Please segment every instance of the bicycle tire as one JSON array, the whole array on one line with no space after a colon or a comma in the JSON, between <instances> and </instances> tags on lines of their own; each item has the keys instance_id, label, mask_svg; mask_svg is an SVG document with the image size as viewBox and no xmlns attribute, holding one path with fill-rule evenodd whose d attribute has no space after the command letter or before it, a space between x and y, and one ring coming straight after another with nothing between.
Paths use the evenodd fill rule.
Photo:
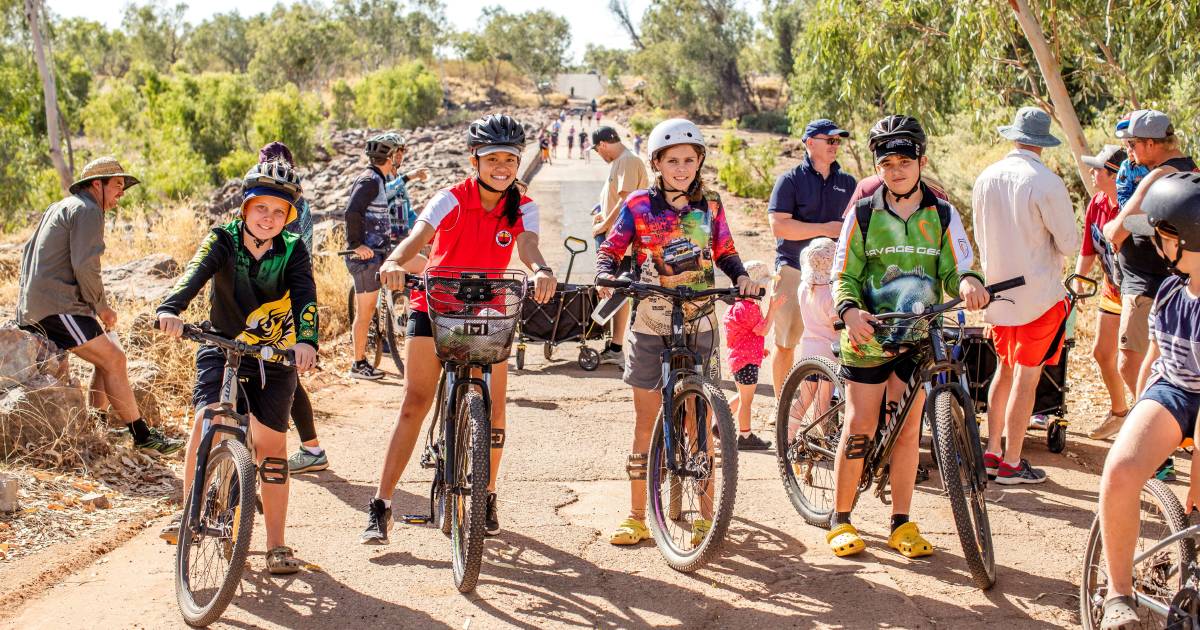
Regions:
<instances>
[{"instance_id":1,"label":"bicycle tire","mask_svg":"<svg viewBox=\"0 0 1200 630\"><path fill-rule=\"evenodd\" d=\"M235 440L223 440L210 452L202 485L206 502L201 512L202 521L209 515L210 501L224 496L227 503L236 503L228 523L232 540L220 545L220 552L227 557L228 567L214 593L203 603L198 602L189 569L195 551L197 556L205 540L214 537L202 532L194 537L186 533L190 531L190 494L184 504L176 551L175 576L177 603L185 622L192 626L204 627L220 618L236 592L244 569L252 536L257 493L255 464L245 445ZM215 496L211 496L213 479L216 474L221 475ZM235 476L237 496L230 499Z\"/></svg>"},{"instance_id":2,"label":"bicycle tire","mask_svg":"<svg viewBox=\"0 0 1200 630\"><path fill-rule=\"evenodd\" d=\"M459 400L456 412L456 432L457 439L455 461L458 467L456 479L452 487L457 487L456 491L447 495L456 505L449 505L451 517L451 536L454 582L460 593L472 592L476 586L481 566L485 535L485 521L490 469L490 418L482 398L476 391L469 391ZM463 501L464 491L469 491L470 506L466 506Z\"/></svg>"},{"instance_id":3,"label":"bicycle tire","mask_svg":"<svg viewBox=\"0 0 1200 630\"><path fill-rule=\"evenodd\" d=\"M979 480L979 471L982 466L982 457L978 440L969 439L965 433L965 423L974 421L972 408L965 408L954 391L945 389L935 392L934 411L934 444L943 485L949 499L963 553L974 582L982 590L988 590L996 581L995 558L984 493L985 487ZM954 412L957 407L961 418L956 420Z\"/></svg>"},{"instance_id":4,"label":"bicycle tire","mask_svg":"<svg viewBox=\"0 0 1200 630\"><path fill-rule=\"evenodd\" d=\"M720 485L713 491L711 527L698 544L686 549L677 544L671 528L676 526L671 513L673 477L665 467L664 423L665 419L661 412L655 423L649 456L647 482L647 506L650 517L647 521L653 540L670 567L681 572L692 572L706 565L719 551L731 522L736 497L738 456L736 441L736 431L731 412L721 390L699 375L685 377L676 386L675 399L683 410L686 400L701 398L712 413L712 421L717 424L719 435L714 446L714 453L708 464L711 471L720 470ZM683 436L684 412L669 420L676 423L676 435ZM696 418L697 430L711 425L706 413L704 418ZM682 438L675 441L676 448L685 443ZM690 527L681 531L686 536L691 536ZM679 484L695 483L680 478Z\"/></svg>"},{"instance_id":5,"label":"bicycle tire","mask_svg":"<svg viewBox=\"0 0 1200 630\"><path fill-rule=\"evenodd\" d=\"M838 443L844 421L844 383L836 366L823 357L810 357L802 360L793 367L784 381L777 410L776 429L776 446L777 460L784 489L794 508L808 524L828 529L830 525L834 503L834 468ZM829 410L806 422L807 417L800 419L796 431L791 430L792 421L791 410L797 395L804 395L800 386L814 378L824 379L831 384L831 405ZM813 473L818 470L826 471L827 480L816 480ZM833 459L811 447L816 447L834 452ZM798 435L805 441L800 444L792 444Z\"/></svg>"},{"instance_id":6,"label":"bicycle tire","mask_svg":"<svg viewBox=\"0 0 1200 630\"><path fill-rule=\"evenodd\" d=\"M1092 523L1085 552L1079 595L1080 599L1080 622L1084 630L1099 630L1103 615L1103 603L1108 596L1106 584L1101 584L1101 579L1107 580L1099 518L1097 514ZM1189 575L1188 568L1196 559L1195 543L1191 538L1186 538L1162 550L1159 554L1175 553L1178 558L1173 560L1165 555L1155 556L1159 559L1148 567L1149 571L1139 573L1138 566L1134 567L1134 587L1143 593L1154 594L1168 602L1184 585L1184 578ZM1156 479L1150 479L1143 485L1141 505L1143 510L1149 505L1153 506L1166 527L1166 532L1147 534L1149 520L1141 517L1139 540L1145 537L1150 545L1189 526L1188 519L1177 497L1166 484ZM1149 614L1143 616L1143 628L1160 628L1162 620ZM1161 579L1173 575L1177 578L1170 583L1163 583Z\"/></svg>"},{"instance_id":7,"label":"bicycle tire","mask_svg":"<svg viewBox=\"0 0 1200 630\"><path fill-rule=\"evenodd\" d=\"M402 349L405 337L401 334L397 335L396 317L392 300L393 295L389 293L385 294L381 289L381 307L379 311L379 317L383 324L382 328L383 340L388 349L388 353L397 371L397 375L403 379L405 373L405 367L402 355Z\"/></svg>"},{"instance_id":8,"label":"bicycle tire","mask_svg":"<svg viewBox=\"0 0 1200 630\"><path fill-rule=\"evenodd\" d=\"M381 362L382 358L382 346L379 339L380 319L379 309L376 309L376 313L369 326L368 330L365 354L364 358L368 359L373 367L377 368ZM353 287L350 287L348 295L348 323L352 331L356 312L356 307L355 292Z\"/></svg>"}]
</instances>

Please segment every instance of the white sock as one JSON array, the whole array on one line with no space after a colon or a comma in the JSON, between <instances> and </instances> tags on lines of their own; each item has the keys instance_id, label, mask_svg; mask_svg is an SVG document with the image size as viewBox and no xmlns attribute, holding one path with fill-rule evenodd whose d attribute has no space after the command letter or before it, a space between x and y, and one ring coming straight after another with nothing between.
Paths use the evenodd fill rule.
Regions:
<instances>
[{"instance_id":1,"label":"white sock","mask_svg":"<svg viewBox=\"0 0 1200 630\"><path fill-rule=\"evenodd\" d=\"M320 446L314 446L312 447L304 445L301 445L301 448L313 455L319 456L323 453L325 449Z\"/></svg>"},{"instance_id":2,"label":"white sock","mask_svg":"<svg viewBox=\"0 0 1200 630\"><path fill-rule=\"evenodd\" d=\"M748 431L739 431L739 437L743 438L747 438L751 435L752 431L746 430Z\"/></svg>"},{"instance_id":3,"label":"white sock","mask_svg":"<svg viewBox=\"0 0 1200 630\"><path fill-rule=\"evenodd\" d=\"M382 500L384 503L386 509L390 509L392 503L391 499L382 499L376 495L375 499L378 500Z\"/></svg>"}]
</instances>

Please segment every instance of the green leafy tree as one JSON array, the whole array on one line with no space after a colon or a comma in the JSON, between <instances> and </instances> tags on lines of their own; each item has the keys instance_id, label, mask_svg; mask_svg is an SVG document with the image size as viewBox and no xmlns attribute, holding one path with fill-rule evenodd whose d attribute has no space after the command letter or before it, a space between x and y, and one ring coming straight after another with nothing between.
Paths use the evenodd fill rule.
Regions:
<instances>
[{"instance_id":1,"label":"green leafy tree","mask_svg":"<svg viewBox=\"0 0 1200 630\"><path fill-rule=\"evenodd\" d=\"M364 77L355 88L357 115L371 127L413 127L427 124L436 117L441 104L442 92L440 80L420 62L410 62L403 65L379 70Z\"/></svg>"},{"instance_id":2,"label":"green leafy tree","mask_svg":"<svg viewBox=\"0 0 1200 630\"><path fill-rule=\"evenodd\" d=\"M512 14L497 6L486 8L483 13L484 25L478 37L472 42L473 46L486 45L486 50L500 59L509 61L536 85L539 94L542 98L553 77L566 66L566 54L570 44L570 24L564 18L544 9L517 14Z\"/></svg>"},{"instance_id":3,"label":"green leafy tree","mask_svg":"<svg viewBox=\"0 0 1200 630\"><path fill-rule=\"evenodd\" d=\"M188 30L185 20L186 4L178 3L169 7L164 0L158 0L141 5L126 5L122 26L127 36L128 47L133 60L145 63L161 71L170 68L180 59Z\"/></svg>"},{"instance_id":4,"label":"green leafy tree","mask_svg":"<svg viewBox=\"0 0 1200 630\"><path fill-rule=\"evenodd\" d=\"M261 16L247 19L235 12L216 14L199 25L191 32L184 46L183 58L188 68L194 72L212 71L246 73L256 51L256 42L250 35L251 29L265 22Z\"/></svg>"},{"instance_id":5,"label":"green leafy tree","mask_svg":"<svg viewBox=\"0 0 1200 630\"><path fill-rule=\"evenodd\" d=\"M622 89L621 76L629 73L633 50L609 48L589 43L586 47L583 58L583 65L588 70L595 70L604 76L610 90L618 90Z\"/></svg>"},{"instance_id":6,"label":"green leafy tree","mask_svg":"<svg viewBox=\"0 0 1200 630\"><path fill-rule=\"evenodd\" d=\"M291 83L303 88L312 88L325 83L343 71L349 44L356 36L350 32L320 5L302 2L286 6L278 3L262 22L250 29L250 37L254 40L255 53L247 69L257 85L272 88Z\"/></svg>"},{"instance_id":7,"label":"green leafy tree","mask_svg":"<svg viewBox=\"0 0 1200 630\"><path fill-rule=\"evenodd\" d=\"M256 148L272 141L281 141L288 145L297 161L302 163L312 159L317 127L321 121L320 102L316 94L300 92L294 84L288 84L281 89L263 94L257 101L252 123L251 146Z\"/></svg>"}]
</instances>

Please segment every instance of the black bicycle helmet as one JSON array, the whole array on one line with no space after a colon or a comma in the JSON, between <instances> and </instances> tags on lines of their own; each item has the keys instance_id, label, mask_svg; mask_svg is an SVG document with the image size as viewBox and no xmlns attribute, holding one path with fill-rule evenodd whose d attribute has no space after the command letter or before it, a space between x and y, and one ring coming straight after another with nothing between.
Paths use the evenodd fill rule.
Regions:
<instances>
[{"instance_id":1,"label":"black bicycle helmet","mask_svg":"<svg viewBox=\"0 0 1200 630\"><path fill-rule=\"evenodd\" d=\"M390 157L401 146L397 134L391 133L385 133L374 136L367 140L365 147L365 153L369 158L376 159L382 159Z\"/></svg>"},{"instance_id":2,"label":"black bicycle helmet","mask_svg":"<svg viewBox=\"0 0 1200 630\"><path fill-rule=\"evenodd\" d=\"M870 150L874 151L877 145L884 141L895 138L909 138L918 145L921 155L924 155L927 142L927 137L920 123L913 117L905 115L890 115L878 121L871 129L868 135L868 145Z\"/></svg>"},{"instance_id":3,"label":"black bicycle helmet","mask_svg":"<svg viewBox=\"0 0 1200 630\"><path fill-rule=\"evenodd\" d=\"M490 114L471 123L467 131L467 144L469 149L473 154L479 147L488 146L508 146L515 147L518 151L523 150L526 142L524 127L515 119L505 114Z\"/></svg>"},{"instance_id":4,"label":"black bicycle helmet","mask_svg":"<svg viewBox=\"0 0 1200 630\"><path fill-rule=\"evenodd\" d=\"M1152 183L1143 199L1141 207L1145 213L1145 221L1151 230L1157 230L1177 236L1181 250L1200 252L1200 173L1188 172L1175 172L1164 176ZM1130 231L1144 234L1146 229ZM1136 215L1130 219L1137 219Z\"/></svg>"}]
</instances>

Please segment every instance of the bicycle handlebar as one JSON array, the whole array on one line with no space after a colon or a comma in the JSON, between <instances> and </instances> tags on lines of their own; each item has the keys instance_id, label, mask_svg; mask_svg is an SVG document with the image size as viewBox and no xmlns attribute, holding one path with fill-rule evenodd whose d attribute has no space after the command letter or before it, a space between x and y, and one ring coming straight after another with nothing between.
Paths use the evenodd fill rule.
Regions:
<instances>
[{"instance_id":1,"label":"bicycle handlebar","mask_svg":"<svg viewBox=\"0 0 1200 630\"><path fill-rule=\"evenodd\" d=\"M962 302L962 298L955 298L949 301L933 306L921 313L897 312L890 312L874 315L875 319L880 322L898 319L908 319L931 318L936 315L943 313L956 307ZM1025 279L1022 275L986 286L985 290L993 297L998 293L1025 285ZM834 323L834 330L845 330L845 321L838 321Z\"/></svg>"},{"instance_id":2,"label":"bicycle handlebar","mask_svg":"<svg viewBox=\"0 0 1200 630\"><path fill-rule=\"evenodd\" d=\"M281 350L270 346L256 345L223 337L212 333L208 321L199 325L184 323L182 337L200 343L210 345L245 356L249 356L267 361L274 361L290 366L295 366L295 355L293 350ZM160 322L156 320L152 323L155 329L160 329ZM277 358L283 356L282 360Z\"/></svg>"},{"instance_id":3,"label":"bicycle handlebar","mask_svg":"<svg viewBox=\"0 0 1200 630\"><path fill-rule=\"evenodd\" d=\"M597 277L596 282L597 287L613 288L618 292L624 293L634 296L646 294L658 294L665 297L686 300L696 300L708 297L715 297L730 298L743 297L751 299L759 299L766 295L765 289L760 288L757 295L742 296L737 287L730 287L695 290L688 287L667 288L658 285L635 282L627 279Z\"/></svg>"}]
</instances>

